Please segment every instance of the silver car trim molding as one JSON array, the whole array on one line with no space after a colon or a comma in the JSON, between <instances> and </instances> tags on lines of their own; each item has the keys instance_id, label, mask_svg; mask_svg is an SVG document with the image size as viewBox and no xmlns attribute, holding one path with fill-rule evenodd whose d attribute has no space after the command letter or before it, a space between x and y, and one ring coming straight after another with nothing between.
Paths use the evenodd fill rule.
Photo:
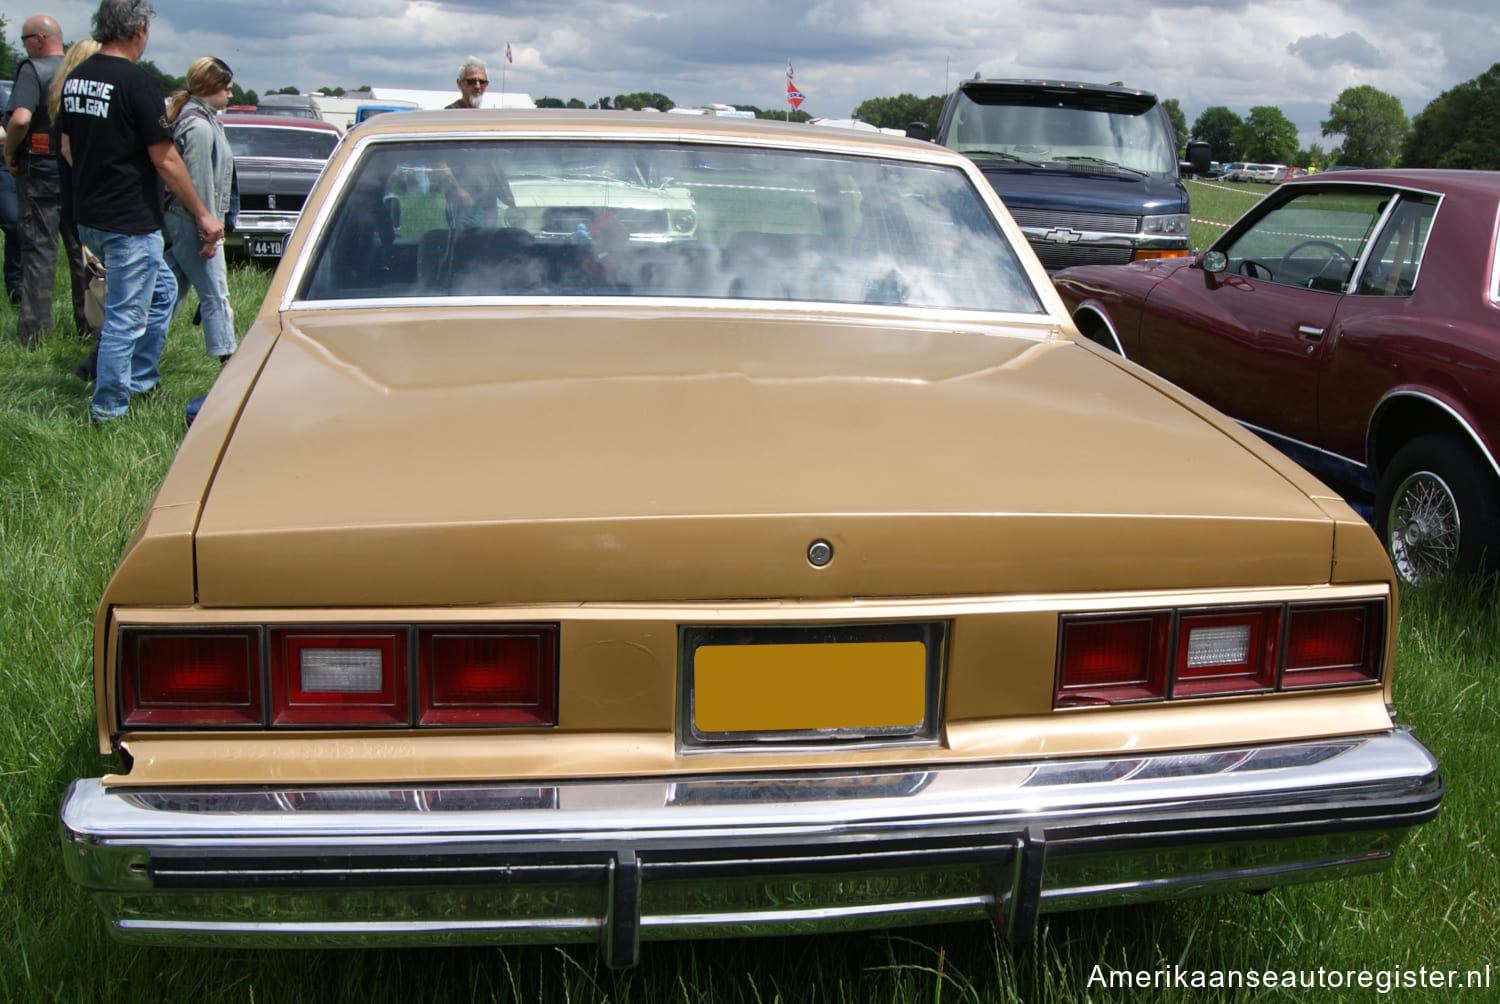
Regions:
<instances>
[{"instance_id":1,"label":"silver car trim molding","mask_svg":"<svg viewBox=\"0 0 1500 1004\"><path fill-rule=\"evenodd\" d=\"M1444 788L1435 759L1411 734L1395 732L1258 746L910 769L898 765L789 774L576 781L525 787L446 785L181 789L107 788L99 777L73 782L60 812L69 875L96 898L117 937L144 943L308 947L598 941L608 965L633 965L642 939L810 932L991 917L1013 941L1028 938L1042 913L1337 877L1386 868L1407 830L1435 816Z\"/></svg>"}]
</instances>

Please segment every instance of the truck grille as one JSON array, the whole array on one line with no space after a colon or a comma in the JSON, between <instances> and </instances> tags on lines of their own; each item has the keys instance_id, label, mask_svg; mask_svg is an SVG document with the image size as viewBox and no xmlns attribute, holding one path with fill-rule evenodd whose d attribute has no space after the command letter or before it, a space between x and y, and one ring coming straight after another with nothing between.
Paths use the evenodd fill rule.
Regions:
<instances>
[{"instance_id":1,"label":"truck grille","mask_svg":"<svg viewBox=\"0 0 1500 1004\"><path fill-rule=\"evenodd\" d=\"M1051 271L1075 265L1094 264L1116 265L1130 263L1134 252L1131 247L1117 244L1105 245L1090 245L1084 244L1062 245L1047 242L1029 241L1030 245L1045 269Z\"/></svg>"},{"instance_id":2,"label":"truck grille","mask_svg":"<svg viewBox=\"0 0 1500 1004\"><path fill-rule=\"evenodd\" d=\"M1140 227L1140 218L1126 215L1043 210L1007 206L1018 225L1025 227L1063 227L1081 231L1117 234L1136 234Z\"/></svg>"}]
</instances>

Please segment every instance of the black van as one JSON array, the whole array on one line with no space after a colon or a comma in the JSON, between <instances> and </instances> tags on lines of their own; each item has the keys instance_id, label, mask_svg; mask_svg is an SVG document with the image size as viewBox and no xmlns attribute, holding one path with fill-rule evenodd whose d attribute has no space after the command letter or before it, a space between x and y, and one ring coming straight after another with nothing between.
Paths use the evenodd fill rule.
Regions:
<instances>
[{"instance_id":1,"label":"black van","mask_svg":"<svg viewBox=\"0 0 1500 1004\"><path fill-rule=\"evenodd\" d=\"M976 78L962 82L944 103L935 138L921 122L908 127L908 135L932 139L973 158L1027 236L1030 245L1048 271L1081 264L1121 264L1146 258L1186 256L1190 250L1189 196L1181 175L1209 172L1210 150L1205 142L1188 143L1188 162L1179 162L1177 138L1168 115L1154 94L1114 84Z\"/></svg>"}]
</instances>

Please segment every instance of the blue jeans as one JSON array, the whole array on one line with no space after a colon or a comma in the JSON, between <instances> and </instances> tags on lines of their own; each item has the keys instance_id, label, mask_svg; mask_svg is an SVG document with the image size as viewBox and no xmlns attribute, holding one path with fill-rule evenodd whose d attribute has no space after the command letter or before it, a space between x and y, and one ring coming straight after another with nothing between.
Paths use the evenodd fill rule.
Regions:
<instances>
[{"instance_id":1,"label":"blue jeans","mask_svg":"<svg viewBox=\"0 0 1500 1004\"><path fill-rule=\"evenodd\" d=\"M229 301L225 255L221 245L212 258L204 260L198 253L202 245L196 222L168 211L165 215L166 232L172 243L167 251L174 275L179 281L179 295L186 295L180 280L185 279L198 293L206 354L213 357L230 355L236 347L232 311Z\"/></svg>"},{"instance_id":2,"label":"blue jeans","mask_svg":"<svg viewBox=\"0 0 1500 1004\"><path fill-rule=\"evenodd\" d=\"M78 224L79 237L102 261L106 270L106 294L91 412L94 421L105 422L125 414L131 396L154 388L159 380L158 364L176 296L176 282L164 259L164 241L160 231L137 235L109 232Z\"/></svg>"}]
</instances>

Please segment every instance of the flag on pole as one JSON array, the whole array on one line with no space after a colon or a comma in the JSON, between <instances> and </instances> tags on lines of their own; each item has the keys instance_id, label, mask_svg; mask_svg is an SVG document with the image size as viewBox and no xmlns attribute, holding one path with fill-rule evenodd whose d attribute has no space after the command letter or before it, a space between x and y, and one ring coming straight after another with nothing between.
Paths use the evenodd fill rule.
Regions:
<instances>
[{"instance_id":1,"label":"flag on pole","mask_svg":"<svg viewBox=\"0 0 1500 1004\"><path fill-rule=\"evenodd\" d=\"M805 99L805 95L797 89L796 85L789 78L786 88L786 100L793 110L798 110Z\"/></svg>"},{"instance_id":2,"label":"flag on pole","mask_svg":"<svg viewBox=\"0 0 1500 1004\"><path fill-rule=\"evenodd\" d=\"M788 82L794 80L794 73L791 61L788 58L786 74Z\"/></svg>"},{"instance_id":3,"label":"flag on pole","mask_svg":"<svg viewBox=\"0 0 1500 1004\"><path fill-rule=\"evenodd\" d=\"M513 63L513 58L511 46L508 42L505 48L505 58L507 63Z\"/></svg>"}]
</instances>

